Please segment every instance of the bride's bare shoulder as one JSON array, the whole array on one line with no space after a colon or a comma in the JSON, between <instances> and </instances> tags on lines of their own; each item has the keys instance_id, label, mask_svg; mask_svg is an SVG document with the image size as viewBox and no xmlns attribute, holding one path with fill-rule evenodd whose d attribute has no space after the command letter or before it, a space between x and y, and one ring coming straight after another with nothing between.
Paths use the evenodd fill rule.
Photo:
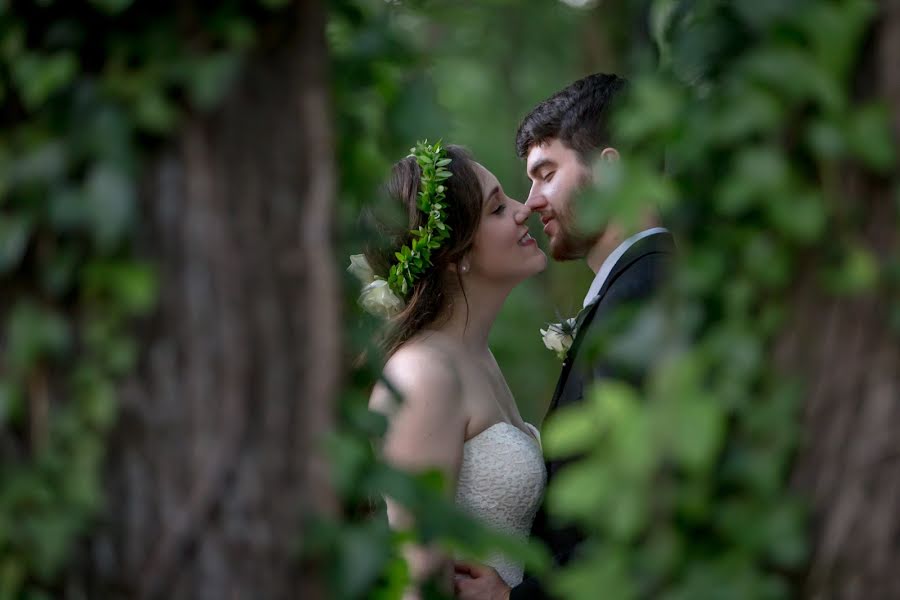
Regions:
<instances>
[{"instance_id":1,"label":"bride's bare shoulder","mask_svg":"<svg viewBox=\"0 0 900 600\"><path fill-rule=\"evenodd\" d=\"M392 412L396 405L394 398L398 393L404 400L412 402L454 402L458 400L461 389L461 381L457 361L450 350L442 342L429 339L416 339L408 342L399 348L390 356L383 369L384 381L379 382L374 389L370 402L370 407L386 412Z\"/></svg>"}]
</instances>

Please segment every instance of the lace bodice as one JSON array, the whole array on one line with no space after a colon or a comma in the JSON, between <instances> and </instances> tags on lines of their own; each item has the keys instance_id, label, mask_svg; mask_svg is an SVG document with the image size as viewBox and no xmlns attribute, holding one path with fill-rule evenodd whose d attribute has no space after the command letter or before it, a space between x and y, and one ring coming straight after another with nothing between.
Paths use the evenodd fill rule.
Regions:
<instances>
[{"instance_id":1,"label":"lace bodice","mask_svg":"<svg viewBox=\"0 0 900 600\"><path fill-rule=\"evenodd\" d=\"M489 427L466 442L456 492L456 502L474 516L492 528L524 539L528 536L532 523L541 501L546 481L546 472L537 429L527 423L534 436L507 422L500 422ZM494 568L507 584L513 587L522 582L523 566L497 553L489 557L485 563Z\"/></svg>"}]
</instances>

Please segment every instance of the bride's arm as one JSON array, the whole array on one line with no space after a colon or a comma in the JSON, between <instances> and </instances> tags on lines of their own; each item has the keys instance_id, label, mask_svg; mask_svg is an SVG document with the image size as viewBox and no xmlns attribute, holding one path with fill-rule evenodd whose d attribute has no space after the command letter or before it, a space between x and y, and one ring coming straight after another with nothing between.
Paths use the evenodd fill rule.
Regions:
<instances>
[{"instance_id":1,"label":"bride's arm","mask_svg":"<svg viewBox=\"0 0 900 600\"><path fill-rule=\"evenodd\" d=\"M418 348L405 348L393 355L385 368L385 376L403 398L399 404L386 386L379 384L375 389L370 400L370 408L388 414L389 424L382 448L385 460L396 467L415 472L436 468L443 472L450 485L449 494L454 494L461 462L467 422L460 396L461 388L457 371L444 355L433 350ZM447 557L434 547L410 546L404 550L412 578L417 584L437 573L446 578L447 590L452 590L450 578L452 574ZM391 526L400 529L410 526L410 515L397 503L386 497L388 519Z\"/></svg>"}]
</instances>

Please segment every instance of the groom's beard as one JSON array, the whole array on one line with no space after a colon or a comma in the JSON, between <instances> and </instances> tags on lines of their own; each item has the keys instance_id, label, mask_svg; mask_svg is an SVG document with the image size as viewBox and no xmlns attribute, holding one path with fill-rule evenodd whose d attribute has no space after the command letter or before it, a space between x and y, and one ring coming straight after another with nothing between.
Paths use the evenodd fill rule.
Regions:
<instances>
[{"instance_id":1,"label":"groom's beard","mask_svg":"<svg viewBox=\"0 0 900 600\"><path fill-rule=\"evenodd\" d=\"M576 224L576 217L568 206L565 211L556 215L557 226L558 230L556 235L551 239L549 247L552 258L557 261L577 260L584 258L602 234L602 231L592 234L587 234L579 230Z\"/></svg>"},{"instance_id":2,"label":"groom's beard","mask_svg":"<svg viewBox=\"0 0 900 600\"><path fill-rule=\"evenodd\" d=\"M584 258L603 233L602 229L593 233L586 233L578 227L577 207L584 199L583 194L591 183L591 170L583 169L570 199L564 206L564 209L556 214L558 229L557 235L550 241L550 253L553 259L557 261L577 260Z\"/></svg>"},{"instance_id":3,"label":"groom's beard","mask_svg":"<svg viewBox=\"0 0 900 600\"><path fill-rule=\"evenodd\" d=\"M578 234L568 234L563 232L561 227L560 232L553 240L550 245L550 252L553 259L557 261L563 261L583 259L591 248L596 238L592 239Z\"/></svg>"}]
</instances>

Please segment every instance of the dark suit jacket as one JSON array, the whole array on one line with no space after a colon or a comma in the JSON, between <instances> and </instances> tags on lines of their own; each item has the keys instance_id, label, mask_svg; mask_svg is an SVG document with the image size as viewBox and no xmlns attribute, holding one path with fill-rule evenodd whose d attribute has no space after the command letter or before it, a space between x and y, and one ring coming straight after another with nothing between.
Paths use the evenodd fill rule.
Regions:
<instances>
[{"instance_id":1,"label":"dark suit jacket","mask_svg":"<svg viewBox=\"0 0 900 600\"><path fill-rule=\"evenodd\" d=\"M640 239L618 260L597 295L579 315L576 337L565 359L548 414L560 407L579 403L592 383L606 378L621 379L641 387L642 373L616 363L601 351L593 354L582 350L586 348L602 347L602 336L609 332L603 325L612 319L623 316L622 308L636 308L654 296L666 279L674 254L674 243L670 233L660 232ZM535 520L531 534L541 540L549 549L556 566L566 565L575 553L584 536L576 527L553 527L543 505ZM552 598L537 579L526 575L525 580L511 591L511 600L536 600ZM546 462L548 485L559 470L570 460Z\"/></svg>"}]
</instances>

